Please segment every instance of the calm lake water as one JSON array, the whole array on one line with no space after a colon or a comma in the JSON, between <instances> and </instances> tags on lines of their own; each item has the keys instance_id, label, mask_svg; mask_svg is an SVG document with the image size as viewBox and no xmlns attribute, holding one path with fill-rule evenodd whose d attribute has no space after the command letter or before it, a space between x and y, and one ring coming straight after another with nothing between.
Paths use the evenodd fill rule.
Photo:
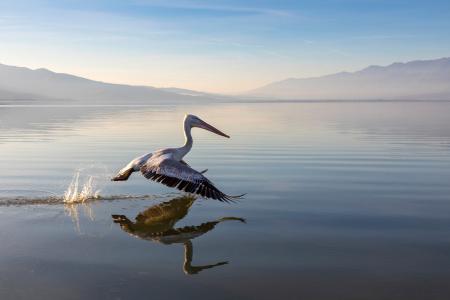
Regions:
<instances>
[{"instance_id":1,"label":"calm lake water","mask_svg":"<svg viewBox=\"0 0 450 300\"><path fill-rule=\"evenodd\" d=\"M450 103L355 103L216 104L208 107L192 106L123 106L81 107L0 106L0 299L357 299L450 299ZM231 194L247 193L245 198L234 204L191 198L135 174L126 182L112 182L108 179L132 158L159 148L178 146L183 144L182 120L185 113L196 114L232 137L227 139L194 128L194 147L185 159L197 170L210 169L205 175L225 192ZM61 198L77 175L80 190L84 187L101 198L79 204L64 204Z\"/></svg>"}]
</instances>

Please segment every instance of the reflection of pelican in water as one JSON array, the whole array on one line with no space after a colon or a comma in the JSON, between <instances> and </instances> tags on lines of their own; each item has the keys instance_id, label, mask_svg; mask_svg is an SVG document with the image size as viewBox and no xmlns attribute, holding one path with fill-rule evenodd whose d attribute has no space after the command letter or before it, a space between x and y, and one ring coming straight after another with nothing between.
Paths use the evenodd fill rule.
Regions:
<instances>
[{"instance_id":1,"label":"reflection of pelican in water","mask_svg":"<svg viewBox=\"0 0 450 300\"><path fill-rule=\"evenodd\" d=\"M197 226L187 226L179 228L174 228L175 224L186 216L191 206L195 202L196 198L191 196L183 196L150 207L138 214L133 222L123 215L112 215L114 222L120 224L121 229L133 236L143 239L161 243L166 245L175 244L184 244L185 257L183 269L186 274L196 274L203 270L226 264L226 261L208 265L198 266L191 265L193 256L193 246L191 240L208 232L214 229L218 223L229 220L237 220L245 223L245 220L241 218L229 217L222 218L217 220L203 223Z\"/></svg>"}]
</instances>

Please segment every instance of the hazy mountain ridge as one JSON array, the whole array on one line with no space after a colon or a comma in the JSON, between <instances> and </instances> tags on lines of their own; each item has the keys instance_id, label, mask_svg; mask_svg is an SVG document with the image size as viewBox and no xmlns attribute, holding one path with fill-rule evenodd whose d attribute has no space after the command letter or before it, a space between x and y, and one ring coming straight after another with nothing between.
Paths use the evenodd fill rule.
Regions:
<instances>
[{"instance_id":1,"label":"hazy mountain ridge","mask_svg":"<svg viewBox=\"0 0 450 300\"><path fill-rule=\"evenodd\" d=\"M343 72L319 77L299 79L291 78L264 86L242 95L249 101L249 98L307 100L450 100L450 58L440 58L442 59L415 61L404 63L396 63L386 66L371 66L355 72ZM36 103L47 101L55 102L59 104L72 103L107 104L166 104L189 103L222 101L233 102L239 101L239 97L235 97L201 92L178 88L156 88L148 86L137 86L107 83L88 79L65 73L56 73L44 68L33 70L28 68L11 66L0 64L0 102L5 103L14 103L20 101L32 101Z\"/></svg>"},{"instance_id":2,"label":"hazy mountain ridge","mask_svg":"<svg viewBox=\"0 0 450 300\"><path fill-rule=\"evenodd\" d=\"M433 60L412 61L405 63L396 63L386 66L370 66L357 72L343 72L319 77L299 79L292 78L272 83L246 93L250 96L273 98L307 100L376 100L380 99L393 100L450 100L450 57Z\"/></svg>"},{"instance_id":3,"label":"hazy mountain ridge","mask_svg":"<svg viewBox=\"0 0 450 300\"><path fill-rule=\"evenodd\" d=\"M11 66L0 64L0 100L28 99L29 100L52 100L57 101L68 100L80 102L97 103L138 103L140 104L192 102L211 100L206 94L195 94L179 93L147 86L137 86L107 83L88 79L64 73L56 73L43 68L34 70L28 68Z\"/></svg>"}]
</instances>

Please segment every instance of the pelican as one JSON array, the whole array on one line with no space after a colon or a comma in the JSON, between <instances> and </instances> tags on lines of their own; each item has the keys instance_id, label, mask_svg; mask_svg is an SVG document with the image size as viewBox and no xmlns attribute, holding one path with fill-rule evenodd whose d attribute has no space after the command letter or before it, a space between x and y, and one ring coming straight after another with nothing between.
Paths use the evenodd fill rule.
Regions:
<instances>
[{"instance_id":1,"label":"pelican","mask_svg":"<svg viewBox=\"0 0 450 300\"><path fill-rule=\"evenodd\" d=\"M182 147L161 149L154 152L143 155L134 159L118 172L116 176L112 178L112 181L124 181L128 179L133 172L140 171L143 175L147 179L161 183L169 187L174 187L182 191L221 201L229 202L244 195L234 196L228 195L222 192L214 186L212 182L203 175L207 169L200 172L193 169L182 158L191 150L193 143L193 139L191 133L191 129L196 127L204 129L221 136L229 138L229 136L196 116L187 114L184 119L184 127L185 143Z\"/></svg>"}]
</instances>

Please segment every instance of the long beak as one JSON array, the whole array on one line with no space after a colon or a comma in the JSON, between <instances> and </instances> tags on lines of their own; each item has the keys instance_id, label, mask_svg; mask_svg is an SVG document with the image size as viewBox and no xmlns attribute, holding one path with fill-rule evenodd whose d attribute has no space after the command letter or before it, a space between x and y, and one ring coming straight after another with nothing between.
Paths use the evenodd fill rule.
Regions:
<instances>
[{"instance_id":1,"label":"long beak","mask_svg":"<svg viewBox=\"0 0 450 300\"><path fill-rule=\"evenodd\" d=\"M201 123L198 127L202 128L203 129L207 130L214 133L227 138L230 138L230 136L222 132L216 128L209 124L203 121L201 121Z\"/></svg>"}]
</instances>

